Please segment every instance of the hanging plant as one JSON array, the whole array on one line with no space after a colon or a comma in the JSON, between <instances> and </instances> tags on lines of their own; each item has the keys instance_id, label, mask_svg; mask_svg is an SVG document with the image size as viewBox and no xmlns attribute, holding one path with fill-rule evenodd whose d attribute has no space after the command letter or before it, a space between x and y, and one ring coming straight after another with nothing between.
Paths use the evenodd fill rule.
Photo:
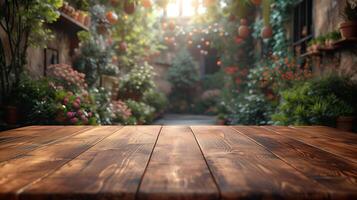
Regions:
<instances>
[{"instance_id":1,"label":"hanging plant","mask_svg":"<svg viewBox=\"0 0 357 200\"><path fill-rule=\"evenodd\" d=\"M126 0L124 4L124 9L125 13L129 14L130 15L134 13L135 11L135 2L130 0Z\"/></svg>"},{"instance_id":2,"label":"hanging plant","mask_svg":"<svg viewBox=\"0 0 357 200\"><path fill-rule=\"evenodd\" d=\"M244 39L247 39L245 38L249 37L250 33L250 29L249 28L247 19L242 18L240 21L240 25L238 29L239 36Z\"/></svg>"},{"instance_id":3,"label":"hanging plant","mask_svg":"<svg viewBox=\"0 0 357 200\"><path fill-rule=\"evenodd\" d=\"M264 26L261 33L261 37L265 39L270 38L272 37L273 33L272 28L270 24L270 19L271 9L270 0L263 0L263 18Z\"/></svg>"},{"instance_id":4,"label":"hanging plant","mask_svg":"<svg viewBox=\"0 0 357 200\"><path fill-rule=\"evenodd\" d=\"M259 6L261 4L262 0L251 0L251 1L254 5Z\"/></svg>"},{"instance_id":5,"label":"hanging plant","mask_svg":"<svg viewBox=\"0 0 357 200\"><path fill-rule=\"evenodd\" d=\"M115 12L111 11L110 11L106 13L106 18L109 22L111 25L112 23L112 25L117 23L118 19L118 17Z\"/></svg>"},{"instance_id":6,"label":"hanging plant","mask_svg":"<svg viewBox=\"0 0 357 200\"><path fill-rule=\"evenodd\" d=\"M141 5L145 8L151 8L152 7L152 3L151 0L141 0Z\"/></svg>"}]
</instances>

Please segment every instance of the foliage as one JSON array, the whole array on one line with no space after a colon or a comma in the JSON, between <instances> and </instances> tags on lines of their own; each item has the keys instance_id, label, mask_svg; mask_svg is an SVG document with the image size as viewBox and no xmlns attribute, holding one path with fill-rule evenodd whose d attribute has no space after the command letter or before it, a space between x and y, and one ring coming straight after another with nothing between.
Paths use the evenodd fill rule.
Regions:
<instances>
[{"instance_id":1,"label":"foliage","mask_svg":"<svg viewBox=\"0 0 357 200\"><path fill-rule=\"evenodd\" d=\"M194 113L196 113L203 114L201 113L208 114L216 114L218 110L217 109L217 105L220 99L220 95L221 91L218 89L214 89L212 90L207 90L203 92L200 98L196 101L193 109Z\"/></svg>"},{"instance_id":2,"label":"foliage","mask_svg":"<svg viewBox=\"0 0 357 200\"><path fill-rule=\"evenodd\" d=\"M224 81L224 76L225 74L221 71L220 71L213 74L206 75L201 79L203 89L206 90L220 89L222 88L222 84Z\"/></svg>"},{"instance_id":3,"label":"foliage","mask_svg":"<svg viewBox=\"0 0 357 200\"><path fill-rule=\"evenodd\" d=\"M23 68L26 62L27 49L29 45L39 45L44 44L44 42L52 38L50 30L45 27L44 24L54 22L59 16L57 10L62 4L62 0L33 0L29 1L11 0L4 0L4 4L0 8L0 25L1 31L5 33L5 37L0 40L0 84L1 96L4 97L8 95L13 87L17 87L20 82L20 77L23 71ZM4 50L4 44L8 44L10 50L6 51ZM1 102L4 99L0 99Z\"/></svg>"},{"instance_id":4,"label":"foliage","mask_svg":"<svg viewBox=\"0 0 357 200\"><path fill-rule=\"evenodd\" d=\"M292 88L282 92L282 101L278 108L278 113L273 116L273 120L278 124L288 125L292 124L297 125L308 125L317 124L333 126L337 117L339 116L352 115L356 114L357 90L357 85L344 77L330 76L319 79L312 80L308 82L298 84Z\"/></svg>"},{"instance_id":5,"label":"foliage","mask_svg":"<svg viewBox=\"0 0 357 200\"><path fill-rule=\"evenodd\" d=\"M146 62L141 65L135 65L128 74L125 75L122 81L121 86L121 90L127 92L132 92L140 94L142 94L146 91L154 87L155 85L153 79L153 78L155 74L153 70L153 67Z\"/></svg>"},{"instance_id":6,"label":"foliage","mask_svg":"<svg viewBox=\"0 0 357 200\"><path fill-rule=\"evenodd\" d=\"M107 36L97 32L103 25L106 30L109 27L104 26L102 22L105 18L106 7L102 5L94 5L90 10L92 18L92 22L89 33L83 32L79 32L78 35L81 40L80 47L79 51L77 53L78 55L74 63L75 69L81 72L86 74L86 80L90 88L101 86L101 75L105 74L115 76L119 74L119 69L113 61L114 53L114 48L112 43L108 41Z\"/></svg>"},{"instance_id":7,"label":"foliage","mask_svg":"<svg viewBox=\"0 0 357 200\"><path fill-rule=\"evenodd\" d=\"M12 102L19 110L22 116L22 119L21 123L26 124L95 124L96 122L93 111L93 105L87 95L84 93L80 95L75 95L74 93L64 90L62 86L57 86L49 79L32 80L27 76L23 76L18 87L14 91Z\"/></svg>"},{"instance_id":8,"label":"foliage","mask_svg":"<svg viewBox=\"0 0 357 200\"><path fill-rule=\"evenodd\" d=\"M187 50L188 49L182 48L177 54L173 61L172 65L170 68L168 72L168 80L172 85L174 88L174 90L182 91L192 89L193 86L199 81L199 77L197 65L194 61L192 57Z\"/></svg>"},{"instance_id":9,"label":"foliage","mask_svg":"<svg viewBox=\"0 0 357 200\"><path fill-rule=\"evenodd\" d=\"M22 116L22 123L27 124L50 124L55 123L56 113L58 109L57 102L55 101L56 91L50 84L50 82L48 79L36 80L31 80L30 77L24 75L19 83L18 87L14 88L13 93L8 101L12 103L12 105L17 105L19 112Z\"/></svg>"},{"instance_id":10,"label":"foliage","mask_svg":"<svg viewBox=\"0 0 357 200\"><path fill-rule=\"evenodd\" d=\"M344 11L342 15L345 19L345 20L350 21L357 21L357 7L356 3L349 0L346 1L346 7L345 5Z\"/></svg>"},{"instance_id":11,"label":"foliage","mask_svg":"<svg viewBox=\"0 0 357 200\"><path fill-rule=\"evenodd\" d=\"M143 98L143 102L155 108L155 112L159 114L163 112L166 108L168 104L168 101L166 95L163 93L152 89L145 92Z\"/></svg>"},{"instance_id":12,"label":"foliage","mask_svg":"<svg viewBox=\"0 0 357 200\"><path fill-rule=\"evenodd\" d=\"M58 116L57 120L64 124L83 125L95 125L97 122L97 120L94 113L92 112L95 110L95 106L91 101L90 96L86 93L80 94L82 95L77 95L71 92L62 91L58 91L56 94L56 100L61 103L61 111Z\"/></svg>"},{"instance_id":13,"label":"foliage","mask_svg":"<svg viewBox=\"0 0 357 200\"><path fill-rule=\"evenodd\" d=\"M114 123L112 121L112 120L115 116L115 115L112 104L111 103L111 93L104 89L105 88L99 87L101 88L92 88L90 91L91 98L93 99L94 103L96 106L96 116L98 120L98 124L102 124L106 125Z\"/></svg>"},{"instance_id":14,"label":"foliage","mask_svg":"<svg viewBox=\"0 0 357 200\"><path fill-rule=\"evenodd\" d=\"M133 117L135 117L137 125L138 124L146 124L150 123L154 119L154 115L155 109L152 107L142 102L138 102L133 100L128 100L125 102L127 106L128 106L132 113Z\"/></svg>"},{"instance_id":15,"label":"foliage","mask_svg":"<svg viewBox=\"0 0 357 200\"><path fill-rule=\"evenodd\" d=\"M234 101L231 109L228 115L229 124L255 125L264 125L270 123L270 115L272 112L272 106L270 102L266 99L264 95L260 94L249 93L240 96Z\"/></svg>"}]
</instances>

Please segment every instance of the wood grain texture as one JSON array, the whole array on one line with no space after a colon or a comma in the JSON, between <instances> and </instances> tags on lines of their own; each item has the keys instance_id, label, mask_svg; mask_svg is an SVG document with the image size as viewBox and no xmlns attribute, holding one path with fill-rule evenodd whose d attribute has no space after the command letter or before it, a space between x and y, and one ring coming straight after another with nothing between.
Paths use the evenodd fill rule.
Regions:
<instances>
[{"instance_id":1,"label":"wood grain texture","mask_svg":"<svg viewBox=\"0 0 357 200\"><path fill-rule=\"evenodd\" d=\"M195 199L199 200L208 199L219 199L219 193L198 145L190 128L188 127L171 126L162 128L161 133L149 164L144 176L142 182L138 195L139 199L162 200L173 200L178 199L182 200L187 199Z\"/></svg>"},{"instance_id":2,"label":"wood grain texture","mask_svg":"<svg viewBox=\"0 0 357 200\"><path fill-rule=\"evenodd\" d=\"M310 128L308 127L305 128L299 127L294 128L281 126L267 126L263 128L266 128L272 130L280 134L300 141L323 150L339 156L357 164L357 134L352 135L352 139L351 137L346 138L350 133L347 134L343 132L339 132L339 130L330 128L326 129L323 127Z\"/></svg>"},{"instance_id":3,"label":"wood grain texture","mask_svg":"<svg viewBox=\"0 0 357 200\"><path fill-rule=\"evenodd\" d=\"M272 131L258 127L248 126L250 127L242 126L236 126L235 129L239 132L249 137L276 155L290 165L308 177L328 188L331 197L336 198L345 198L350 199L357 198L357 166L354 164L337 156L294 139L284 136Z\"/></svg>"},{"instance_id":4,"label":"wood grain texture","mask_svg":"<svg viewBox=\"0 0 357 200\"><path fill-rule=\"evenodd\" d=\"M0 182L0 199L8 200L16 198L17 194L18 193L31 184L35 183L56 170L63 165L90 148L98 142L121 128L122 127L95 127L69 138L55 142L50 145L41 147L22 156L2 163L0 163L0 173L1 177ZM65 129L70 132L71 127Z\"/></svg>"},{"instance_id":5,"label":"wood grain texture","mask_svg":"<svg viewBox=\"0 0 357 200\"><path fill-rule=\"evenodd\" d=\"M22 128L6 131L0 133L0 162L4 162L13 158L21 156L40 147L50 144L54 142L65 138L70 137L83 131L89 128L88 127L80 126L67 126L69 127L61 126L33 126L26 128Z\"/></svg>"},{"instance_id":6,"label":"wood grain texture","mask_svg":"<svg viewBox=\"0 0 357 200\"><path fill-rule=\"evenodd\" d=\"M315 182L303 175L271 153L245 136L228 127L218 126L214 127L202 126L191 126L214 177L216 180L221 192L222 199L274 199L278 198L287 199L303 199L326 198L327 194L326 189L319 184Z\"/></svg>"},{"instance_id":7,"label":"wood grain texture","mask_svg":"<svg viewBox=\"0 0 357 200\"><path fill-rule=\"evenodd\" d=\"M41 181L33 184L20 193L20 199L101 199L134 199L136 192L161 128L160 126L127 126L111 135L73 160L69 162L52 174Z\"/></svg>"},{"instance_id":8,"label":"wood grain texture","mask_svg":"<svg viewBox=\"0 0 357 200\"><path fill-rule=\"evenodd\" d=\"M357 167L355 161L357 144L356 135L326 127L295 127L221 126L129 126L123 127L115 126L82 127L68 126L30 126L0 133L0 200L68 200L167 199L295 199L357 199Z\"/></svg>"}]
</instances>

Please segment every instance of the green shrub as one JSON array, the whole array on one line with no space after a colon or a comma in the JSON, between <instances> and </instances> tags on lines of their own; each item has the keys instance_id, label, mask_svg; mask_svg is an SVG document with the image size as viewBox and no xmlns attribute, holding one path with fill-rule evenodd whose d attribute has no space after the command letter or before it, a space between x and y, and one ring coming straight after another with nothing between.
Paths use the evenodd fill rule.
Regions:
<instances>
[{"instance_id":1,"label":"green shrub","mask_svg":"<svg viewBox=\"0 0 357 200\"><path fill-rule=\"evenodd\" d=\"M137 123L140 124L147 124L153 121L154 120L154 116L155 108L152 107L142 102L138 102L133 100L127 100L125 103L131 111L132 115L136 120Z\"/></svg>"},{"instance_id":2,"label":"green shrub","mask_svg":"<svg viewBox=\"0 0 357 200\"><path fill-rule=\"evenodd\" d=\"M159 92L153 89L151 89L144 93L143 102L155 108L156 113L160 113L164 111L166 108L168 104L168 102L167 98L165 94L161 92Z\"/></svg>"},{"instance_id":3,"label":"green shrub","mask_svg":"<svg viewBox=\"0 0 357 200\"><path fill-rule=\"evenodd\" d=\"M136 65L124 78L121 83L121 91L137 93L138 94L142 94L148 90L153 88L155 85L153 79L153 78L155 74L153 70L153 67L146 63L142 64L144 65Z\"/></svg>"},{"instance_id":4,"label":"green shrub","mask_svg":"<svg viewBox=\"0 0 357 200\"><path fill-rule=\"evenodd\" d=\"M277 113L272 116L273 121L277 124L284 125L323 125L334 126L337 116L350 116L356 114L357 90L357 85L350 81L348 78L335 76L329 76L320 79L316 79L305 83L301 83L292 88L281 93L282 99L278 108Z\"/></svg>"},{"instance_id":5,"label":"green shrub","mask_svg":"<svg viewBox=\"0 0 357 200\"><path fill-rule=\"evenodd\" d=\"M188 49L182 48L178 53L174 59L172 65L169 70L168 73L168 80L172 85L175 91L178 89L181 91L183 90L190 89L195 86L195 85L199 80L199 72L197 66L192 57L187 50Z\"/></svg>"},{"instance_id":6,"label":"green shrub","mask_svg":"<svg viewBox=\"0 0 357 200\"><path fill-rule=\"evenodd\" d=\"M112 107L111 104L111 93L103 88L94 88L90 90L90 95L93 102L96 105L95 112L97 116L98 124L108 125L111 124L114 116L114 112Z\"/></svg>"},{"instance_id":7,"label":"green shrub","mask_svg":"<svg viewBox=\"0 0 357 200\"><path fill-rule=\"evenodd\" d=\"M28 76L23 76L18 87L14 89L12 97L8 101L9 103L17 106L18 110L22 117L21 123L28 124L54 124L58 108L57 103L55 99L56 94L56 90L50 85L50 81L47 79L35 80L31 80Z\"/></svg>"},{"instance_id":8,"label":"green shrub","mask_svg":"<svg viewBox=\"0 0 357 200\"><path fill-rule=\"evenodd\" d=\"M231 103L231 109L229 110L228 119L230 124L255 125L264 125L270 123L270 117L273 107L271 103L267 101L263 94L252 94L246 93L248 94L240 95L236 100Z\"/></svg>"}]
</instances>

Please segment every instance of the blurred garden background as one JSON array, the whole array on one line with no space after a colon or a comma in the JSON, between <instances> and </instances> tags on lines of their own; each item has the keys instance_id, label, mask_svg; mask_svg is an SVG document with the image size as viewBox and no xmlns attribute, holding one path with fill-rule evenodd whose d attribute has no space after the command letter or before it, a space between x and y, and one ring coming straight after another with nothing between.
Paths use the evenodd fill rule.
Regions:
<instances>
[{"instance_id":1,"label":"blurred garden background","mask_svg":"<svg viewBox=\"0 0 357 200\"><path fill-rule=\"evenodd\" d=\"M357 0L65 0L0 0L0 130L29 125L82 125L151 124L163 122L162 117L168 116L173 120L183 115L209 117L210 124L279 125L324 125L356 131L357 91Z\"/></svg>"}]
</instances>

